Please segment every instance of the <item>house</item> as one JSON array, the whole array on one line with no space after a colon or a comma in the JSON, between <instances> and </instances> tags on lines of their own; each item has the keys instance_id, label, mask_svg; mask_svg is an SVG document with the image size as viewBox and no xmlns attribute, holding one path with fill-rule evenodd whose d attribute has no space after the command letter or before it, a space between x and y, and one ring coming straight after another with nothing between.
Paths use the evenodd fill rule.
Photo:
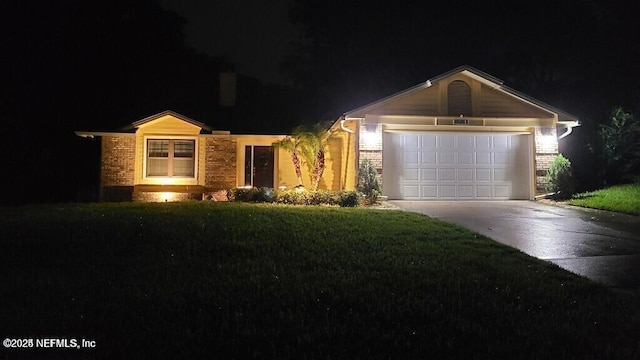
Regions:
<instances>
[{"instance_id":1,"label":"house","mask_svg":"<svg viewBox=\"0 0 640 360\"><path fill-rule=\"evenodd\" d=\"M469 66L462 66L411 88L346 113L334 122L328 130L333 134L327 153L326 169L320 187L333 190L355 189L358 165L365 159L372 159L383 182L383 194L392 199L426 200L435 199L467 200L482 199L531 199L543 189L546 171L558 151L558 140L570 134L572 128L579 125L576 117L504 86L502 81ZM77 131L78 136L101 139L101 160L100 199L104 201L157 201L202 199L204 194L226 189L245 186L283 188L297 186L297 179L289 153L273 146L273 142L283 139L285 135L241 135L215 130L204 124L171 111L166 111L135 122L118 131L108 132Z\"/></svg>"},{"instance_id":2,"label":"house","mask_svg":"<svg viewBox=\"0 0 640 360\"><path fill-rule=\"evenodd\" d=\"M576 117L505 86L501 80L469 66L462 66L413 87L346 113L334 123L334 127L349 127L356 138L358 162L369 158L375 163L382 180L383 192L389 199L428 200L442 199L457 200L531 199L544 190L547 170L558 152L558 140L570 134L573 127L580 125Z\"/></svg>"},{"instance_id":3,"label":"house","mask_svg":"<svg viewBox=\"0 0 640 360\"><path fill-rule=\"evenodd\" d=\"M245 135L231 134L227 131L217 131L204 124L172 111L165 111L134 122L121 130L104 132L88 131L76 131L77 136L101 139L100 201L178 201L192 199L203 199L203 194L244 186L279 188L293 187L299 184L291 161L290 154L273 146L274 142L283 139L286 135ZM340 172L336 167L340 162L342 147L342 136L338 135L332 141L327 155L328 165L321 187L331 189L354 187L353 179L348 184L340 183L341 179L334 175ZM303 169L303 174L308 178L308 173Z\"/></svg>"}]
</instances>

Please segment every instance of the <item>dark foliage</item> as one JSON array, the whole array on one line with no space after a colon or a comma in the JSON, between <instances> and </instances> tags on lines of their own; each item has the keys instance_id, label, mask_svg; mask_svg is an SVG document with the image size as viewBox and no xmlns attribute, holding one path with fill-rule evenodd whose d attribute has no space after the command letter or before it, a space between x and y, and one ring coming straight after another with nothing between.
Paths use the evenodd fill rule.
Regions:
<instances>
[{"instance_id":1,"label":"dark foliage","mask_svg":"<svg viewBox=\"0 0 640 360\"><path fill-rule=\"evenodd\" d=\"M636 119L632 113L626 111L621 107L616 107L611 114L609 123L600 125L598 133L601 147L598 151L602 158L604 164L603 169L603 179L607 185L616 184L623 182L631 182L636 177L640 175L640 120Z\"/></svg>"},{"instance_id":2,"label":"dark foliage","mask_svg":"<svg viewBox=\"0 0 640 360\"><path fill-rule=\"evenodd\" d=\"M378 179L378 173L373 163L370 159L366 159L361 162L359 167L358 174L358 183L357 190L363 194L367 203L372 204L376 202L378 197L381 193L381 188Z\"/></svg>"},{"instance_id":3,"label":"dark foliage","mask_svg":"<svg viewBox=\"0 0 640 360\"><path fill-rule=\"evenodd\" d=\"M559 154L554 160L547 172L547 179L548 183L546 185L547 190L555 193L554 197L561 200L568 199L573 195L575 191L573 175L570 161L561 154Z\"/></svg>"}]
</instances>

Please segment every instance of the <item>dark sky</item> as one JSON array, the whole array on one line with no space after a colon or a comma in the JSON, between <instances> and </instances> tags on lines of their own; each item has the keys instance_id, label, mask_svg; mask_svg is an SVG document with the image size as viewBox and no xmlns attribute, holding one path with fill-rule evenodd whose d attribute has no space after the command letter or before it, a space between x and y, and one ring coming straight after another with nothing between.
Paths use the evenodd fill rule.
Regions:
<instances>
[{"instance_id":1,"label":"dark sky","mask_svg":"<svg viewBox=\"0 0 640 360\"><path fill-rule=\"evenodd\" d=\"M172 0L159 0L165 8L176 12L188 20L184 30L188 43L198 50L213 56L226 55L228 60L236 64L238 71L266 82L285 82L278 68L283 56L292 52L291 45L300 35L296 28L288 21L288 0Z\"/></svg>"},{"instance_id":2,"label":"dark sky","mask_svg":"<svg viewBox=\"0 0 640 360\"><path fill-rule=\"evenodd\" d=\"M314 38L315 52L306 53L307 68L297 70L306 83L336 88L330 81L340 82L340 86L358 83L358 89L348 89L317 106L332 106L326 102L351 94L352 103L343 101L335 106L348 108L413 85L463 64L469 64L500 78L517 89L551 102L576 88L584 88L580 78L592 77L612 80L601 85L613 87L602 91L608 94L633 85L638 74L635 58L640 56L638 21L623 0L545 0L520 2L493 0L481 2L458 0L405 1L365 0L338 1L334 0L211 0L159 0L163 6L183 16L187 21L184 31L188 43L197 50L213 56L225 55L236 66L238 71L266 82L287 82L280 71L282 61L297 51L291 44L301 38L304 27ZM296 15L300 22L294 26L290 21L289 6L298 4L301 11ZM568 106L576 106L567 100Z\"/></svg>"}]
</instances>

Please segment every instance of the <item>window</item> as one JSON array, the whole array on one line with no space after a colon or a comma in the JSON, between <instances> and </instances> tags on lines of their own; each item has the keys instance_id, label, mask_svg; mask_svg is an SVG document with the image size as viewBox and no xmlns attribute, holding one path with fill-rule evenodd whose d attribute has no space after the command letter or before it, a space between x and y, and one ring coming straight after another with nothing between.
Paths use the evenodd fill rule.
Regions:
<instances>
[{"instance_id":1,"label":"window","mask_svg":"<svg viewBox=\"0 0 640 360\"><path fill-rule=\"evenodd\" d=\"M147 156L146 177L195 177L195 140L185 139L147 139Z\"/></svg>"}]
</instances>

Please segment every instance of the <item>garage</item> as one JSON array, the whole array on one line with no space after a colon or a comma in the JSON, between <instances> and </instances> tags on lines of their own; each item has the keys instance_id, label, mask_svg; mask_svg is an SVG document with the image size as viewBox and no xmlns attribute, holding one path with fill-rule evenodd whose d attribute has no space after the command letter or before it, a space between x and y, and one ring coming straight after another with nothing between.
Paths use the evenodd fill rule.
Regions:
<instances>
[{"instance_id":1,"label":"garage","mask_svg":"<svg viewBox=\"0 0 640 360\"><path fill-rule=\"evenodd\" d=\"M418 200L493 200L530 199L532 195L533 170L531 135L526 133L405 132L394 132L388 131L383 134L383 192L391 199Z\"/></svg>"}]
</instances>

